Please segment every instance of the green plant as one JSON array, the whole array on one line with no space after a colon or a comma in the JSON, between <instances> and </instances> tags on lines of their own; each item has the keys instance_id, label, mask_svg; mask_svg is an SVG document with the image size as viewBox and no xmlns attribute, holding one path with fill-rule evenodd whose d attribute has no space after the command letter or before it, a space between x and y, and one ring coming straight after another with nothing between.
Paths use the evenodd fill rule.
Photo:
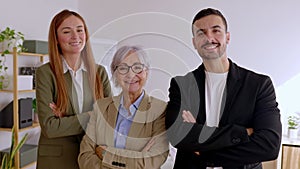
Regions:
<instances>
[{"instance_id":1,"label":"green plant","mask_svg":"<svg viewBox=\"0 0 300 169\"><path fill-rule=\"evenodd\" d=\"M0 60L0 89L3 89L4 85L5 86L4 82L7 75L7 71L8 67L6 66L5 65L5 58L4 60Z\"/></svg>"},{"instance_id":2,"label":"green plant","mask_svg":"<svg viewBox=\"0 0 300 169\"><path fill-rule=\"evenodd\" d=\"M11 27L5 27L7 28L0 32L0 45L1 43L0 49L1 53L0 64L0 89L3 89L4 86L8 84L4 84L4 81L8 82L7 75L7 71L8 67L5 64L6 58L6 54L8 54L12 51L12 47L17 47L19 53L28 50L23 47L24 35L23 33L15 31L16 30L9 28Z\"/></svg>"},{"instance_id":3,"label":"green plant","mask_svg":"<svg viewBox=\"0 0 300 169\"><path fill-rule=\"evenodd\" d=\"M33 111L36 112L36 98L34 98L32 104Z\"/></svg>"},{"instance_id":4,"label":"green plant","mask_svg":"<svg viewBox=\"0 0 300 169\"><path fill-rule=\"evenodd\" d=\"M297 129L299 125L299 122L300 118L296 116L288 116L288 128L291 129Z\"/></svg>"},{"instance_id":5,"label":"green plant","mask_svg":"<svg viewBox=\"0 0 300 169\"><path fill-rule=\"evenodd\" d=\"M22 44L22 43L17 44L16 42L19 40L25 41L24 40L24 34L20 32L16 32L15 30L10 28L11 27L6 27L6 29L0 32L0 42L4 42L3 43L6 41L8 43L4 44L3 44L4 49L1 54L2 56L9 53L9 48L14 46L22 50L24 48Z\"/></svg>"},{"instance_id":6,"label":"green plant","mask_svg":"<svg viewBox=\"0 0 300 169\"><path fill-rule=\"evenodd\" d=\"M17 145L15 145L15 140L14 135L15 137L14 126L12 129L12 137L10 150L9 154L4 154L1 165L1 169L13 169L14 165L14 157L17 151L22 147L26 140L28 136L28 133L25 134L25 135Z\"/></svg>"}]
</instances>

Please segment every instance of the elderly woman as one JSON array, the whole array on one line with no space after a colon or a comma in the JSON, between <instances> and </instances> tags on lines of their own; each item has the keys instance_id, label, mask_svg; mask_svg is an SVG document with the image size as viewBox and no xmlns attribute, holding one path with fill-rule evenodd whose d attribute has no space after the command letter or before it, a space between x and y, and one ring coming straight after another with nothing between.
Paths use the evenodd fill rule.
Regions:
<instances>
[{"instance_id":1,"label":"elderly woman","mask_svg":"<svg viewBox=\"0 0 300 169\"><path fill-rule=\"evenodd\" d=\"M146 82L149 72L149 63L145 52L140 47L134 46L122 46L116 53L111 64L111 69L116 87L121 87L122 91L118 96L110 97L98 100L95 105L88 124L86 134L81 143L78 161L81 169L100 168L117 168L140 169L158 169L166 161L168 154L168 144L165 133L165 122L164 124L166 103L156 98L147 95L143 88Z\"/></svg>"}]
</instances>

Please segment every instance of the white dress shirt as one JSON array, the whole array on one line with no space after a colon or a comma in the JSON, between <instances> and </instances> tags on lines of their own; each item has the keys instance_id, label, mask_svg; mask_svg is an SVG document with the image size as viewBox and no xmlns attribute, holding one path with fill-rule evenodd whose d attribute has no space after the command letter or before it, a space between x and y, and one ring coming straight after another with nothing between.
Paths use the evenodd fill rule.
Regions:
<instances>
[{"instance_id":1,"label":"white dress shirt","mask_svg":"<svg viewBox=\"0 0 300 169\"><path fill-rule=\"evenodd\" d=\"M64 58L63 59L63 70L65 74L69 69L70 74L72 78L72 82L76 91L72 91L72 92L76 92L78 101L78 109L80 111L76 113L80 113L82 112L83 104L83 71L86 71L86 68L83 62L81 62L81 64L78 70L76 71L73 70L68 64ZM72 99L77 99L75 98L74 98Z\"/></svg>"}]
</instances>

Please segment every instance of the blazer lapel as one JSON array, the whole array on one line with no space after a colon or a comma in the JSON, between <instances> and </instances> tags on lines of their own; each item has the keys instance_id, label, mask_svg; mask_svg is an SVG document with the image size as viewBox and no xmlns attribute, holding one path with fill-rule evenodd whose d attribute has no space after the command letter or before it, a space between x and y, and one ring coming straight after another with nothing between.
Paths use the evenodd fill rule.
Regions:
<instances>
[{"instance_id":1,"label":"blazer lapel","mask_svg":"<svg viewBox=\"0 0 300 169\"><path fill-rule=\"evenodd\" d=\"M94 100L91 88L90 87L90 86L87 73L86 71L83 71L83 105L82 112L86 112L91 110L92 106L93 106Z\"/></svg>"},{"instance_id":2,"label":"blazer lapel","mask_svg":"<svg viewBox=\"0 0 300 169\"><path fill-rule=\"evenodd\" d=\"M145 124L149 121L148 119L150 115L147 113L151 113L150 106L151 108L150 102L150 98L145 92L145 94L142 100L134 117L129 131L128 136L132 138L136 138L140 137L140 133L141 133L143 129L141 126L141 124Z\"/></svg>"},{"instance_id":3,"label":"blazer lapel","mask_svg":"<svg viewBox=\"0 0 300 169\"><path fill-rule=\"evenodd\" d=\"M120 95L118 96L111 97L111 99L104 99L108 102L103 102L100 106L99 104L100 112L98 113L102 113L103 119L101 122L97 122L99 123L103 122L105 123L105 127L99 130L105 134L105 137L101 139L104 139L106 144L109 146L115 147L114 146L114 134L116 126L116 122L118 114L118 108L120 104Z\"/></svg>"},{"instance_id":4,"label":"blazer lapel","mask_svg":"<svg viewBox=\"0 0 300 169\"><path fill-rule=\"evenodd\" d=\"M227 119L228 119L231 107L233 103L236 98L238 92L241 86L241 82L239 81L240 77L238 66L234 64L230 59L230 66L226 84L226 88L224 92L226 92L225 107L219 124L226 124Z\"/></svg>"},{"instance_id":5,"label":"blazer lapel","mask_svg":"<svg viewBox=\"0 0 300 169\"><path fill-rule=\"evenodd\" d=\"M118 115L118 112L120 104L121 96L122 96L120 93L120 95L112 97L113 102L109 106L107 110L106 111L106 117L105 117L107 120L110 126L114 128L116 127L116 123Z\"/></svg>"},{"instance_id":6,"label":"blazer lapel","mask_svg":"<svg viewBox=\"0 0 300 169\"><path fill-rule=\"evenodd\" d=\"M77 114L79 110L77 97L77 93L74 86L73 85L71 76L68 70L64 75L65 81L66 79L67 92L69 99L69 112L72 113Z\"/></svg>"},{"instance_id":7,"label":"blazer lapel","mask_svg":"<svg viewBox=\"0 0 300 169\"><path fill-rule=\"evenodd\" d=\"M206 120L206 112L205 95L205 79L204 64L201 64L193 73L197 83L198 89L195 89L199 91L200 100L199 103L195 105L199 105L199 107L195 107L199 110L199 112L197 116L197 122L201 122L199 123L204 124ZM192 93L190 93L191 96L195 94L193 93L197 91L192 91ZM199 100L199 99L197 99L195 100ZM202 98L204 99L201 99Z\"/></svg>"}]
</instances>

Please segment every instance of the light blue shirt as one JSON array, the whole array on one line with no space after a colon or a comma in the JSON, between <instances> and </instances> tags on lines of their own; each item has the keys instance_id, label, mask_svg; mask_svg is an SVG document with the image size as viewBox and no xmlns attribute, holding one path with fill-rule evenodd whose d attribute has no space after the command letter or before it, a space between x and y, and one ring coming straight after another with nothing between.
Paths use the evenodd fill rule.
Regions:
<instances>
[{"instance_id":1,"label":"light blue shirt","mask_svg":"<svg viewBox=\"0 0 300 169\"><path fill-rule=\"evenodd\" d=\"M120 103L117 120L114 136L115 146L116 148L120 148L124 149L126 144L126 141L128 134L130 128L134 117L139 106L144 96L144 90L141 95L134 103L130 105L129 109L130 113L129 113L123 105L123 95L121 98Z\"/></svg>"}]
</instances>

